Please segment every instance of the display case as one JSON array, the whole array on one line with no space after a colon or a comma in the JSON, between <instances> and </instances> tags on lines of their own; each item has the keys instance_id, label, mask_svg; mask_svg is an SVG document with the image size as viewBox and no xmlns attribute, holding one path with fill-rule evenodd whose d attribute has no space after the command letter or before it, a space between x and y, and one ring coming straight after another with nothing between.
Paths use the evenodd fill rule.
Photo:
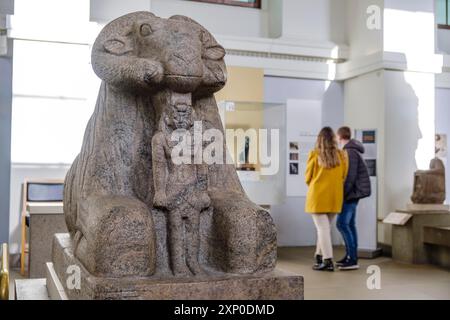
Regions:
<instances>
[{"instance_id":1,"label":"display case","mask_svg":"<svg viewBox=\"0 0 450 320\"><path fill-rule=\"evenodd\" d=\"M286 116L286 105L280 104L253 102L222 101L218 103L221 118L226 132L226 139L229 154L235 166L242 185L250 199L259 205L267 206L283 203L286 196L285 166L286 160L286 134L285 130Z\"/></svg>"}]
</instances>

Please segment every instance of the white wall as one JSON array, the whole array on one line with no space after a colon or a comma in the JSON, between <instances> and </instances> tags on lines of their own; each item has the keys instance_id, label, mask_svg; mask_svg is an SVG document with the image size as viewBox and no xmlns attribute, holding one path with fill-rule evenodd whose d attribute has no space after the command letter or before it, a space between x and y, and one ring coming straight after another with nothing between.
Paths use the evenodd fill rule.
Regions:
<instances>
[{"instance_id":1,"label":"white wall","mask_svg":"<svg viewBox=\"0 0 450 320\"><path fill-rule=\"evenodd\" d=\"M121 15L138 10L148 10L159 16L166 18L176 14L186 15L199 22L214 34L241 37L252 37L263 38L276 37L291 38L316 42L327 42L346 43L346 8L344 2L333 0L282 0L263 0L262 9L257 9L204 3L182 0L131 0L127 1L115 0L91 0L91 21L105 23Z\"/></svg>"},{"instance_id":2,"label":"white wall","mask_svg":"<svg viewBox=\"0 0 450 320\"><path fill-rule=\"evenodd\" d=\"M435 132L434 107L435 100L434 93L434 75L430 73L416 73L384 70L368 74L345 81L345 122L353 128L376 128L378 132L378 218L382 219L390 212L404 208L409 203L412 192L414 171L418 169L426 169L434 155L434 136ZM383 243L390 243L390 229L379 222L379 241Z\"/></svg>"},{"instance_id":3,"label":"white wall","mask_svg":"<svg viewBox=\"0 0 450 320\"><path fill-rule=\"evenodd\" d=\"M9 205L9 199L10 195L9 188L10 172L11 128L12 106L12 69L13 61L11 56L12 54L12 41L9 41L8 44L11 55L2 57L0 57L0 141L0 243L7 242L8 238Z\"/></svg>"},{"instance_id":4,"label":"white wall","mask_svg":"<svg viewBox=\"0 0 450 320\"><path fill-rule=\"evenodd\" d=\"M265 77L264 86L264 101L271 103L286 103L286 99L295 99L316 100L321 101L323 117L322 122L322 126L331 126L336 129L343 125L343 83L335 82L330 83L325 81L270 77ZM287 197L284 204L273 206L271 212L278 230L278 242L280 246L308 246L315 245L316 238L315 229L311 218L308 214L304 212L305 202L305 197ZM341 243L340 236L334 228L333 233L334 243ZM295 121L295 119L289 119L289 121Z\"/></svg>"},{"instance_id":5,"label":"white wall","mask_svg":"<svg viewBox=\"0 0 450 320\"><path fill-rule=\"evenodd\" d=\"M450 54L450 30L444 29L437 29L437 47L439 51L448 54Z\"/></svg>"},{"instance_id":6,"label":"white wall","mask_svg":"<svg viewBox=\"0 0 450 320\"><path fill-rule=\"evenodd\" d=\"M210 31L215 34L240 36L263 37L268 37L268 15L266 9L261 10L250 8L246 8L231 6L200 3L193 1L169 0L151 0L151 11L157 15L166 18L176 14L187 15L200 23Z\"/></svg>"},{"instance_id":7,"label":"white wall","mask_svg":"<svg viewBox=\"0 0 450 320\"><path fill-rule=\"evenodd\" d=\"M402 54L406 61L406 69L424 70L422 73L384 70L376 71L345 81L345 122L354 128L378 128L378 218L382 219L390 212L404 207L410 200L412 189L414 171L418 168L427 168L429 161L433 156L435 127L434 108L435 75L433 74L435 58L435 39L434 0L413 0L409 1L399 0L347 0L348 16L355 17L349 20L348 33L351 59L357 59L378 52L394 52ZM374 4L381 8L383 16L383 28L379 30L369 30L366 25L368 16L366 12L367 7ZM379 242L390 243L390 229L379 222Z\"/></svg>"},{"instance_id":8,"label":"white wall","mask_svg":"<svg viewBox=\"0 0 450 320\"><path fill-rule=\"evenodd\" d=\"M347 12L347 28L346 28L348 40L348 44L350 45L350 58L356 58L372 54L383 50L383 34L382 30L369 30L367 27L367 18L368 20L367 8L372 5L375 5L379 7L382 13L384 6L384 0L347 0L346 4Z\"/></svg>"},{"instance_id":9,"label":"white wall","mask_svg":"<svg viewBox=\"0 0 450 320\"><path fill-rule=\"evenodd\" d=\"M283 0L282 7L282 33L283 37L317 41L330 41L338 43L347 43L346 30L346 10L345 1L325 0Z\"/></svg>"},{"instance_id":10,"label":"white wall","mask_svg":"<svg viewBox=\"0 0 450 320\"><path fill-rule=\"evenodd\" d=\"M14 0L2 0L0 3L0 13L5 14L13 14L14 12Z\"/></svg>"},{"instance_id":11,"label":"white wall","mask_svg":"<svg viewBox=\"0 0 450 320\"><path fill-rule=\"evenodd\" d=\"M214 34L255 37L267 37L269 33L268 30L268 16L267 5L261 10L250 8L212 4L181 0L130 0L126 1L118 0L91 0L91 7L90 20L96 22L105 23L124 14L140 10L150 11L161 17L167 18L173 15L184 15L192 18L200 23Z\"/></svg>"},{"instance_id":12,"label":"white wall","mask_svg":"<svg viewBox=\"0 0 450 320\"><path fill-rule=\"evenodd\" d=\"M384 134L385 130L384 125L384 75L383 71L379 71L370 73L345 81L344 89L345 113L345 124L355 129L377 129L377 141L378 153L377 155L378 209L377 217L383 217L384 207L384 167L385 163L384 144ZM385 237L383 227L379 225L378 228L379 231L378 240L384 242Z\"/></svg>"},{"instance_id":13,"label":"white wall","mask_svg":"<svg viewBox=\"0 0 450 320\"><path fill-rule=\"evenodd\" d=\"M268 13L268 33L269 31L268 38L279 38L282 34L283 11L282 1L271 1L262 2L267 7Z\"/></svg>"},{"instance_id":14,"label":"white wall","mask_svg":"<svg viewBox=\"0 0 450 320\"><path fill-rule=\"evenodd\" d=\"M385 0L384 19L384 31L383 38L384 51L389 52L397 52L405 54L408 66L411 67L419 66L423 68L430 62L431 63L432 59L426 57L434 54L436 49L435 42L435 27L436 29L434 14L435 7L434 0Z\"/></svg>"},{"instance_id":15,"label":"white wall","mask_svg":"<svg viewBox=\"0 0 450 320\"><path fill-rule=\"evenodd\" d=\"M447 148L449 151L450 143L450 89L436 89L436 133L443 134L447 134ZM446 203L450 203L450 155L449 153L447 158L446 173L446 187L447 197Z\"/></svg>"},{"instance_id":16,"label":"white wall","mask_svg":"<svg viewBox=\"0 0 450 320\"><path fill-rule=\"evenodd\" d=\"M385 121L386 125L385 130L386 137L385 152L386 157L385 176L386 214L397 209L404 207L410 200L412 193L414 172L418 169L428 169L430 160L434 157L435 131L435 99L434 74L385 71Z\"/></svg>"},{"instance_id":17,"label":"white wall","mask_svg":"<svg viewBox=\"0 0 450 320\"><path fill-rule=\"evenodd\" d=\"M22 194L22 184L25 179L64 179L66 173L70 167L69 165L47 164L23 164L13 163L11 166L11 177L10 188L11 192L10 201L10 217L9 226L10 234L9 238L10 248L10 253L14 254L20 252L21 226Z\"/></svg>"}]
</instances>

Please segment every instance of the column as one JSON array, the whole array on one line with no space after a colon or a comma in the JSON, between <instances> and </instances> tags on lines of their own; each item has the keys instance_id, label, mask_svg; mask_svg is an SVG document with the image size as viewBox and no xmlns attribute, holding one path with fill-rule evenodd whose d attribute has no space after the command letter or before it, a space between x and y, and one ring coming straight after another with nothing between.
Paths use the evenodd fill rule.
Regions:
<instances>
[{"instance_id":1,"label":"column","mask_svg":"<svg viewBox=\"0 0 450 320\"><path fill-rule=\"evenodd\" d=\"M9 238L10 188L11 134L12 95L12 52L13 44L12 40L8 39L6 54L0 56L0 145L0 243L9 242ZM0 30L7 30L7 23L6 14L13 14L13 1L4 1L0 7L0 13L3 23L0 27Z\"/></svg>"}]
</instances>

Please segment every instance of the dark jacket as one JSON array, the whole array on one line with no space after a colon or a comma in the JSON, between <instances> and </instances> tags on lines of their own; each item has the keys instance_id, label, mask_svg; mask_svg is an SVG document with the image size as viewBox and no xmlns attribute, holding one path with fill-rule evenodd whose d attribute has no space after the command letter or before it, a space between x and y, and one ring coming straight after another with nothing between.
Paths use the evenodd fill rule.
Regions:
<instances>
[{"instance_id":1,"label":"dark jacket","mask_svg":"<svg viewBox=\"0 0 450 320\"><path fill-rule=\"evenodd\" d=\"M356 140L352 139L344 146L344 150L346 150L348 154L349 160L349 168L347 177L345 182L344 191L344 200L347 201L358 200L370 196L371 192L371 184L369 175L367 167L362 155L365 151L364 147L361 142Z\"/></svg>"}]
</instances>

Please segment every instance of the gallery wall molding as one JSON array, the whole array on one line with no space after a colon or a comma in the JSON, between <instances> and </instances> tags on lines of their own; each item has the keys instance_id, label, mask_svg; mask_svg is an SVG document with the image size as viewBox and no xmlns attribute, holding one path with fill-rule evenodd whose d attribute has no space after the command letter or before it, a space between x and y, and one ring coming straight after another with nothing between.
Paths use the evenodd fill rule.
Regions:
<instances>
[{"instance_id":1,"label":"gallery wall molding","mask_svg":"<svg viewBox=\"0 0 450 320\"><path fill-rule=\"evenodd\" d=\"M233 55L231 54L226 56L225 60L227 65L243 67L260 68L264 69L264 75L268 76L285 77L299 78L323 80L334 80L335 78L334 72L335 68L335 63L328 64L324 62L318 62L302 60L290 60L270 58L239 55Z\"/></svg>"},{"instance_id":2,"label":"gallery wall molding","mask_svg":"<svg viewBox=\"0 0 450 320\"><path fill-rule=\"evenodd\" d=\"M444 55L443 58L443 69L442 67L443 72L439 74L436 75L436 87L439 88L443 88L450 89L450 55Z\"/></svg>"},{"instance_id":3,"label":"gallery wall molding","mask_svg":"<svg viewBox=\"0 0 450 320\"><path fill-rule=\"evenodd\" d=\"M313 41L284 38L273 39L265 38L239 37L215 35L216 37L224 46L227 51L226 62L230 65L260 68L264 69L265 75L272 76L313 79L322 80L336 80L336 67L337 63L346 61L349 55L349 49L347 45L337 44L333 42L323 41Z\"/></svg>"},{"instance_id":4,"label":"gallery wall molding","mask_svg":"<svg viewBox=\"0 0 450 320\"><path fill-rule=\"evenodd\" d=\"M253 57L260 58L264 58L284 60L292 60L303 61L329 63L336 63L335 59L326 58L309 56L297 55L291 54L275 53L263 52L249 51L241 50L227 49L226 51L228 55Z\"/></svg>"},{"instance_id":5,"label":"gallery wall molding","mask_svg":"<svg viewBox=\"0 0 450 320\"><path fill-rule=\"evenodd\" d=\"M355 58L346 61L314 56L309 56L262 53L256 51L236 50L227 48L227 52L226 61L228 65L259 68L263 68L265 75L270 76L301 78L335 81L343 81L357 77L362 75L380 70L390 70L406 72L416 72L437 74L441 74L443 70L450 70L448 60L441 55L435 54L422 59L429 62L425 65L416 65L413 63L408 63L408 60L403 53L387 52L380 51L369 55Z\"/></svg>"},{"instance_id":6,"label":"gallery wall molding","mask_svg":"<svg viewBox=\"0 0 450 320\"><path fill-rule=\"evenodd\" d=\"M431 54L425 58L421 57L421 61L428 61L428 64L413 64L404 53L380 51L364 56L349 59L349 46L327 42L302 41L293 39L282 38L276 39L224 36L216 35L227 50L227 63L231 65L264 68L266 75L273 76L344 81L361 75L379 70L391 70L440 74L447 65L450 71L450 56L444 56L437 54Z\"/></svg>"},{"instance_id":7,"label":"gallery wall molding","mask_svg":"<svg viewBox=\"0 0 450 320\"><path fill-rule=\"evenodd\" d=\"M339 61L348 59L349 55L349 47L344 44L337 44L333 42L325 41L314 41L284 38L279 38L275 39L269 38L243 37L216 35L215 36L223 45L228 50L234 50L266 53L270 55L278 55L276 54L309 57L314 57Z\"/></svg>"},{"instance_id":8,"label":"gallery wall molding","mask_svg":"<svg viewBox=\"0 0 450 320\"><path fill-rule=\"evenodd\" d=\"M450 72L450 55L448 54L444 54L443 57L443 68L442 68L444 72Z\"/></svg>"},{"instance_id":9,"label":"gallery wall molding","mask_svg":"<svg viewBox=\"0 0 450 320\"><path fill-rule=\"evenodd\" d=\"M32 163L12 162L11 164L11 168L16 169L36 169L45 168L49 169L56 168L62 168L69 169L72 164L70 163Z\"/></svg>"},{"instance_id":10,"label":"gallery wall molding","mask_svg":"<svg viewBox=\"0 0 450 320\"><path fill-rule=\"evenodd\" d=\"M337 65L337 80L347 80L361 75L379 70L388 70L408 72L414 72L438 74L442 73L443 60L442 55L432 54L426 57L421 57L421 61L428 61L428 64L416 64L412 62L408 62L408 58L403 53L391 52L382 52L380 51L366 56L350 60Z\"/></svg>"},{"instance_id":11,"label":"gallery wall molding","mask_svg":"<svg viewBox=\"0 0 450 320\"><path fill-rule=\"evenodd\" d=\"M336 80L346 80L357 77L361 75L383 69L383 52L376 52L376 53L369 55L352 59L345 62L337 65Z\"/></svg>"},{"instance_id":12,"label":"gallery wall molding","mask_svg":"<svg viewBox=\"0 0 450 320\"><path fill-rule=\"evenodd\" d=\"M436 88L439 88L450 89L450 72L443 72L443 73L436 75Z\"/></svg>"}]
</instances>

